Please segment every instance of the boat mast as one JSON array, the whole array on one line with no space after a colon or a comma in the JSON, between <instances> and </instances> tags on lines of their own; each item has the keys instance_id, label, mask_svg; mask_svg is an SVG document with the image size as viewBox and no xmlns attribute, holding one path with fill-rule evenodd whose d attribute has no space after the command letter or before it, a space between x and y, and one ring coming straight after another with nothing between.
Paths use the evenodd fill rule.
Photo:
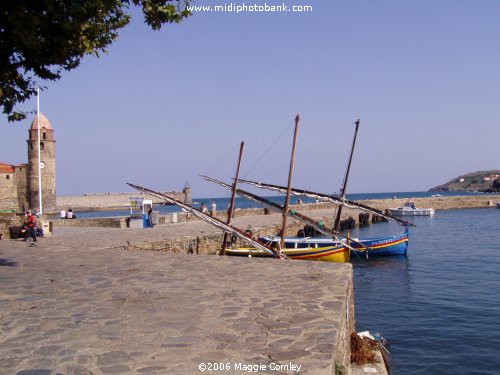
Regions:
<instances>
[{"instance_id":1,"label":"boat mast","mask_svg":"<svg viewBox=\"0 0 500 375\"><path fill-rule=\"evenodd\" d=\"M286 223L288 214L289 203L292 186L291 187L293 171L295 151L296 149L296 142L298 133L299 117L298 113L295 120L295 128L293 142L290 164L288 180L287 190L283 212L283 219L282 224L280 245L277 251L278 256L282 255L281 254L281 250L284 248Z\"/></svg>"},{"instance_id":2,"label":"boat mast","mask_svg":"<svg viewBox=\"0 0 500 375\"><path fill-rule=\"evenodd\" d=\"M356 141L358 129L359 127L360 121L359 119L355 122L356 128L355 126L355 131L349 159L348 164L340 192L340 199L342 200L345 198L346 192L347 183L349 175L353 154L354 149ZM335 231L339 231L340 223L340 219L343 205L342 204L337 207L337 213L334 224L333 228Z\"/></svg>"},{"instance_id":3,"label":"boat mast","mask_svg":"<svg viewBox=\"0 0 500 375\"><path fill-rule=\"evenodd\" d=\"M234 208L236 192L236 188L238 180L243 150L244 146L243 140L240 145L239 157L238 159L235 176L233 185L232 186L232 192L230 204L227 214L227 224L230 224L232 217ZM222 247L219 255L226 255L226 244L228 232L224 232Z\"/></svg>"}]
</instances>

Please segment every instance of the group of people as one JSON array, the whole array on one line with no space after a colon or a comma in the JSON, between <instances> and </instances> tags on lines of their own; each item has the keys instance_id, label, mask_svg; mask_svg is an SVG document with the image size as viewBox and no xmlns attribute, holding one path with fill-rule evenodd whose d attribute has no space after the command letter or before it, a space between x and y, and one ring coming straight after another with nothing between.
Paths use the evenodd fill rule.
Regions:
<instances>
[{"instance_id":1,"label":"group of people","mask_svg":"<svg viewBox=\"0 0 500 375\"><path fill-rule=\"evenodd\" d=\"M215 217L216 215L216 203L214 202L211 203L211 208L210 212L203 202L202 202L200 207L200 211L207 214L210 214L210 216Z\"/></svg>"},{"instance_id":2,"label":"group of people","mask_svg":"<svg viewBox=\"0 0 500 375\"><path fill-rule=\"evenodd\" d=\"M28 241L28 239L32 239L33 242L37 242L37 237L43 237L43 233L42 218L37 209L33 214L31 210L25 211L25 221L23 225L22 230L25 234L23 241Z\"/></svg>"},{"instance_id":3,"label":"group of people","mask_svg":"<svg viewBox=\"0 0 500 375\"><path fill-rule=\"evenodd\" d=\"M71 208L66 211L63 207L63 209L61 209L60 216L61 219L76 219L76 216L73 212Z\"/></svg>"}]
</instances>

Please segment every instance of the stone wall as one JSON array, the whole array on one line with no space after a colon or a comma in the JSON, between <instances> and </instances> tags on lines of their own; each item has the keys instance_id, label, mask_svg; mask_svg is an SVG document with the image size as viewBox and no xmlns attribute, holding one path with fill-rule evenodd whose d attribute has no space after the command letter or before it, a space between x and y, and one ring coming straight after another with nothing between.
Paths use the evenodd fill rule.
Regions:
<instances>
[{"instance_id":1,"label":"stone wall","mask_svg":"<svg viewBox=\"0 0 500 375\"><path fill-rule=\"evenodd\" d=\"M340 364L346 369L348 369L351 361L350 338L351 333L356 331L354 310L353 272L351 267L346 290L344 291L346 300L342 307L341 318L339 324L339 329L337 341L335 348L336 350L334 354L335 364ZM341 291L340 295L342 295Z\"/></svg>"},{"instance_id":2,"label":"stone wall","mask_svg":"<svg viewBox=\"0 0 500 375\"><path fill-rule=\"evenodd\" d=\"M127 218L121 217L112 217L110 218L94 218L72 219L61 219L51 220L55 228L60 227L97 227L120 228L127 228Z\"/></svg>"},{"instance_id":3,"label":"stone wall","mask_svg":"<svg viewBox=\"0 0 500 375\"><path fill-rule=\"evenodd\" d=\"M10 239L10 233L9 228L12 226L20 226L23 224L24 220L24 216L20 215L16 215L11 213L0 213L0 232L2 235L2 239Z\"/></svg>"},{"instance_id":4,"label":"stone wall","mask_svg":"<svg viewBox=\"0 0 500 375\"><path fill-rule=\"evenodd\" d=\"M18 210L17 191L17 186L15 180L15 173L0 173L0 211L12 210L16 211Z\"/></svg>"},{"instance_id":5,"label":"stone wall","mask_svg":"<svg viewBox=\"0 0 500 375\"><path fill-rule=\"evenodd\" d=\"M472 196L435 197L425 198L415 198L411 199L417 208L432 208L436 210L458 209L469 208L476 208L491 207L495 202L500 201L500 195L491 195L480 194ZM381 209L402 207L409 199L399 198L394 199L381 199L360 201L360 203Z\"/></svg>"},{"instance_id":6,"label":"stone wall","mask_svg":"<svg viewBox=\"0 0 500 375\"><path fill-rule=\"evenodd\" d=\"M87 193L82 195L70 196L57 196L57 207L71 208L74 210L82 211L89 210L99 210L105 208L113 208L130 207L130 197L143 196L137 192L121 192L119 193ZM167 194L183 202L184 200L184 193L180 192L164 192ZM163 203L163 200L146 195L144 195L144 199L149 199L153 201L153 203Z\"/></svg>"},{"instance_id":7,"label":"stone wall","mask_svg":"<svg viewBox=\"0 0 500 375\"><path fill-rule=\"evenodd\" d=\"M28 168L27 164L23 164L25 165L20 165L16 166L15 176L15 180L17 188L18 212L22 213L30 208L29 205L29 199L27 181L27 176Z\"/></svg>"}]
</instances>

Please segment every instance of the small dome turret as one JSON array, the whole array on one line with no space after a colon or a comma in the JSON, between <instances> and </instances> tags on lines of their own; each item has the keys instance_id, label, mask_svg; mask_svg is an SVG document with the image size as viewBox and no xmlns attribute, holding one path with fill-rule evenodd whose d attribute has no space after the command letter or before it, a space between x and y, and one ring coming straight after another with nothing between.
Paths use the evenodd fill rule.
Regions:
<instances>
[{"instance_id":1,"label":"small dome turret","mask_svg":"<svg viewBox=\"0 0 500 375\"><path fill-rule=\"evenodd\" d=\"M44 115L40 113L39 117L40 119L40 129L43 129L52 130L52 127L49 121ZM32 122L31 127L32 130L37 130L38 128L38 116L36 116Z\"/></svg>"}]
</instances>

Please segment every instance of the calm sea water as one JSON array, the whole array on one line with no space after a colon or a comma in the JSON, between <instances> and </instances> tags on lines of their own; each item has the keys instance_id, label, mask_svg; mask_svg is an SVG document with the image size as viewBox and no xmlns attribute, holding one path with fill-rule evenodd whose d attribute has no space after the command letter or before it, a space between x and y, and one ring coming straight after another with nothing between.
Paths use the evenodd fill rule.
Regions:
<instances>
[{"instance_id":1,"label":"calm sea water","mask_svg":"<svg viewBox=\"0 0 500 375\"><path fill-rule=\"evenodd\" d=\"M411 230L408 256L354 261L356 315L357 331L368 330L381 333L391 344L392 368L394 374L500 374L500 210L492 208L442 211L438 211L435 217L415 218L416 227ZM364 236L381 235L398 232L402 228L394 224L384 223L361 229L358 233Z\"/></svg>"}]
</instances>

